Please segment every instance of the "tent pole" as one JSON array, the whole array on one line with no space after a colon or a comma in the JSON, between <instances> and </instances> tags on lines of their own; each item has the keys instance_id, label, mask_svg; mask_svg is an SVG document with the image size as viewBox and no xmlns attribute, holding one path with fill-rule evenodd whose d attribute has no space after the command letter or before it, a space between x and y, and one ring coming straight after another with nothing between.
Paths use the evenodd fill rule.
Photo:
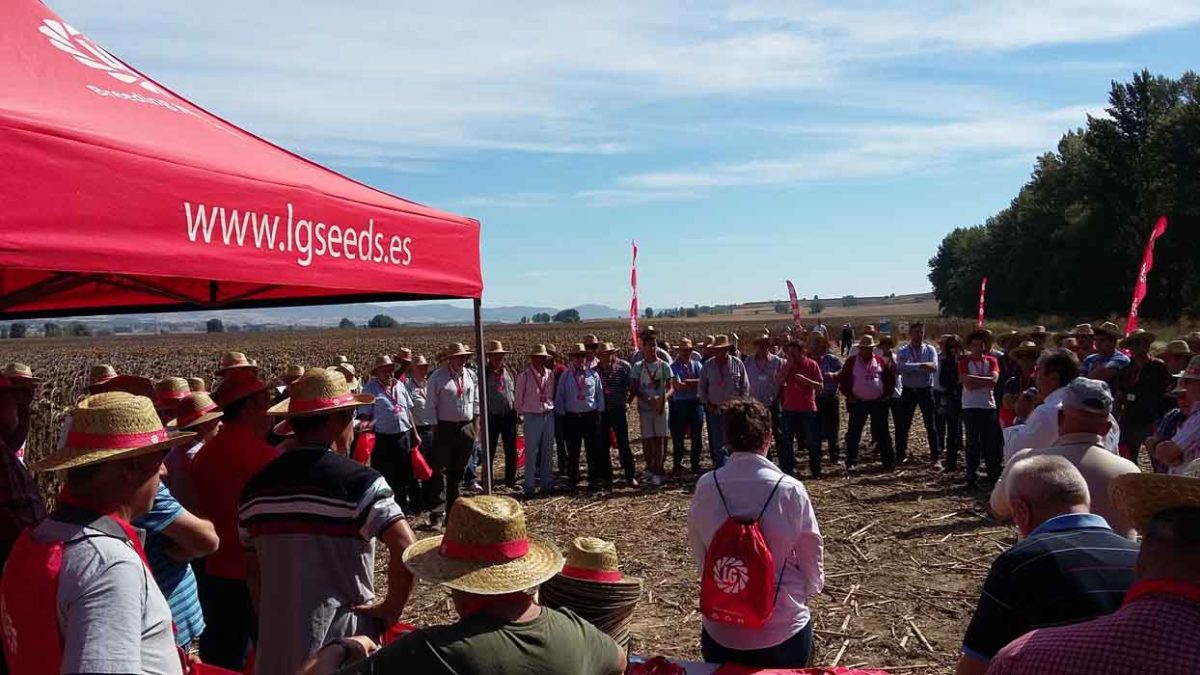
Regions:
<instances>
[{"instance_id":1,"label":"tent pole","mask_svg":"<svg viewBox=\"0 0 1200 675\"><path fill-rule=\"evenodd\" d=\"M473 300L474 312L475 343L479 380L478 388L480 403L480 436L479 440L483 462L483 470L485 494L492 495L493 487L493 461L488 441L490 437L489 430L489 420L487 402L487 364L484 352L483 329L480 297Z\"/></svg>"}]
</instances>

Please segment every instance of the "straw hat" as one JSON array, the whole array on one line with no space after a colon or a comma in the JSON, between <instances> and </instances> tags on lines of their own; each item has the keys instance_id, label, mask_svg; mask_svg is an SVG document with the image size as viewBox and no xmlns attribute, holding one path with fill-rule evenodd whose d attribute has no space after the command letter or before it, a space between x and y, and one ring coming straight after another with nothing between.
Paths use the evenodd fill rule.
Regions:
<instances>
[{"instance_id":1,"label":"straw hat","mask_svg":"<svg viewBox=\"0 0 1200 675\"><path fill-rule=\"evenodd\" d=\"M401 362L407 363L411 363L412 359L412 350L408 348L401 348L395 356L396 361Z\"/></svg>"},{"instance_id":2,"label":"straw hat","mask_svg":"<svg viewBox=\"0 0 1200 675\"><path fill-rule=\"evenodd\" d=\"M249 369L258 370L257 364L247 358L245 354L241 352L231 351L225 353L220 359L218 367L216 371L217 375L225 376L231 371L241 369Z\"/></svg>"},{"instance_id":3,"label":"straw hat","mask_svg":"<svg viewBox=\"0 0 1200 675\"><path fill-rule=\"evenodd\" d=\"M27 364L13 362L4 366L1 374L10 381L13 386L31 386L43 383L45 379L34 377L31 369Z\"/></svg>"},{"instance_id":4,"label":"straw hat","mask_svg":"<svg viewBox=\"0 0 1200 675\"><path fill-rule=\"evenodd\" d=\"M994 341L993 332L987 329L976 329L967 335L966 342L969 346L969 343L976 339L981 339L990 347Z\"/></svg>"},{"instance_id":5,"label":"straw hat","mask_svg":"<svg viewBox=\"0 0 1200 675\"><path fill-rule=\"evenodd\" d=\"M1035 342L1026 340L1017 347L1009 351L1009 355L1015 358L1037 357L1041 349Z\"/></svg>"},{"instance_id":6,"label":"straw hat","mask_svg":"<svg viewBox=\"0 0 1200 675\"><path fill-rule=\"evenodd\" d=\"M546 347L548 353L552 356L558 356L558 351L556 344L547 344Z\"/></svg>"},{"instance_id":7,"label":"straw hat","mask_svg":"<svg viewBox=\"0 0 1200 675\"><path fill-rule=\"evenodd\" d=\"M176 405L192 392L188 383L184 378L178 377L168 377L158 381L154 386L156 407L165 407Z\"/></svg>"},{"instance_id":8,"label":"straw hat","mask_svg":"<svg viewBox=\"0 0 1200 675\"><path fill-rule=\"evenodd\" d=\"M116 378L118 375L116 371L111 365L105 364L93 365L89 371L88 382L89 387L104 384Z\"/></svg>"},{"instance_id":9,"label":"straw hat","mask_svg":"<svg viewBox=\"0 0 1200 675\"><path fill-rule=\"evenodd\" d=\"M569 578L605 584L620 582L625 580L619 569L619 561L615 544L596 537L585 536L575 538L567 549L565 565L559 575Z\"/></svg>"},{"instance_id":10,"label":"straw hat","mask_svg":"<svg viewBox=\"0 0 1200 675\"><path fill-rule=\"evenodd\" d=\"M1114 322L1106 321L1095 327L1094 332L1096 336L1106 336L1115 339L1122 339L1123 333L1119 327Z\"/></svg>"},{"instance_id":11,"label":"straw hat","mask_svg":"<svg viewBox=\"0 0 1200 675\"><path fill-rule=\"evenodd\" d=\"M891 349L895 347L895 341L893 337L889 335L885 335L880 338L878 345L884 349Z\"/></svg>"},{"instance_id":12,"label":"straw hat","mask_svg":"<svg viewBox=\"0 0 1200 675\"><path fill-rule=\"evenodd\" d=\"M551 356L545 344L536 344L528 355L530 358L537 357L549 358Z\"/></svg>"},{"instance_id":13,"label":"straw hat","mask_svg":"<svg viewBox=\"0 0 1200 675\"><path fill-rule=\"evenodd\" d=\"M866 333L859 338L857 346L861 349L874 349L878 344L873 333Z\"/></svg>"},{"instance_id":14,"label":"straw hat","mask_svg":"<svg viewBox=\"0 0 1200 675\"><path fill-rule=\"evenodd\" d=\"M1028 335L1032 337L1044 337L1050 335L1047 331L1045 326L1041 325L1034 325L1029 332Z\"/></svg>"},{"instance_id":15,"label":"straw hat","mask_svg":"<svg viewBox=\"0 0 1200 675\"><path fill-rule=\"evenodd\" d=\"M1140 342L1146 342L1148 346L1153 343L1157 338L1156 334L1140 328L1138 328L1119 341L1119 347L1126 348L1131 345Z\"/></svg>"},{"instance_id":16,"label":"straw hat","mask_svg":"<svg viewBox=\"0 0 1200 675\"><path fill-rule=\"evenodd\" d=\"M189 388L192 392L207 392L207 385L204 379L199 377L187 377L186 380L188 384Z\"/></svg>"},{"instance_id":17,"label":"straw hat","mask_svg":"<svg viewBox=\"0 0 1200 675\"><path fill-rule=\"evenodd\" d=\"M348 382L352 385L358 380L356 370L353 364L346 362L339 363L336 363L327 369L332 370L337 370L343 374Z\"/></svg>"},{"instance_id":18,"label":"straw hat","mask_svg":"<svg viewBox=\"0 0 1200 675\"><path fill-rule=\"evenodd\" d=\"M419 366L428 366L429 364L427 358L423 355L416 355L413 360L412 367L415 368Z\"/></svg>"},{"instance_id":19,"label":"straw hat","mask_svg":"<svg viewBox=\"0 0 1200 675\"><path fill-rule=\"evenodd\" d=\"M862 333L867 334L872 334L876 333L876 329L874 325L868 324L863 329Z\"/></svg>"},{"instance_id":20,"label":"straw hat","mask_svg":"<svg viewBox=\"0 0 1200 675\"><path fill-rule=\"evenodd\" d=\"M468 356L474 353L462 343L452 343L441 353L441 358L446 359L463 356Z\"/></svg>"},{"instance_id":21,"label":"straw hat","mask_svg":"<svg viewBox=\"0 0 1200 675\"><path fill-rule=\"evenodd\" d=\"M209 394L202 392L193 392L183 399L179 404L176 418L167 424L167 428L171 430L186 430L199 425L219 418L223 416L216 403Z\"/></svg>"},{"instance_id":22,"label":"straw hat","mask_svg":"<svg viewBox=\"0 0 1200 675\"><path fill-rule=\"evenodd\" d=\"M1003 347L1007 344L1011 344L1015 343L1019 344L1022 340L1021 334L1015 330L1010 330L999 334L994 337L994 343Z\"/></svg>"},{"instance_id":23,"label":"straw hat","mask_svg":"<svg viewBox=\"0 0 1200 675\"><path fill-rule=\"evenodd\" d=\"M396 364L390 355L381 355L376 357L371 368L371 373L374 374L381 370L395 370Z\"/></svg>"},{"instance_id":24,"label":"straw hat","mask_svg":"<svg viewBox=\"0 0 1200 675\"><path fill-rule=\"evenodd\" d=\"M601 344L598 339L596 335L592 334L588 334L584 336L583 341L584 346L588 348L598 347Z\"/></svg>"},{"instance_id":25,"label":"straw hat","mask_svg":"<svg viewBox=\"0 0 1200 675\"><path fill-rule=\"evenodd\" d=\"M603 342L598 346L597 350L597 354L608 354L615 353L618 349L610 342Z\"/></svg>"},{"instance_id":26,"label":"straw hat","mask_svg":"<svg viewBox=\"0 0 1200 675\"><path fill-rule=\"evenodd\" d=\"M1077 325L1069 334L1071 336L1095 336L1095 331L1091 325L1086 323Z\"/></svg>"},{"instance_id":27,"label":"straw hat","mask_svg":"<svg viewBox=\"0 0 1200 675\"><path fill-rule=\"evenodd\" d=\"M334 356L333 363L336 365L346 364L350 362L347 356L338 354Z\"/></svg>"},{"instance_id":28,"label":"straw hat","mask_svg":"<svg viewBox=\"0 0 1200 675\"><path fill-rule=\"evenodd\" d=\"M678 352L689 351L693 351L694 349L693 341L689 338L683 336L675 346L675 350Z\"/></svg>"},{"instance_id":29,"label":"straw hat","mask_svg":"<svg viewBox=\"0 0 1200 675\"><path fill-rule=\"evenodd\" d=\"M579 537L574 540L567 553L567 561L562 572L544 583L539 590L539 600L548 607L570 609L611 637L623 648L627 648L630 638L629 627L643 591L642 579L621 577L615 547L612 543L593 537Z\"/></svg>"},{"instance_id":30,"label":"straw hat","mask_svg":"<svg viewBox=\"0 0 1200 675\"><path fill-rule=\"evenodd\" d=\"M290 382L298 379L304 375L305 369L302 365L292 364L287 367L281 376L280 379L285 382Z\"/></svg>"},{"instance_id":31,"label":"straw hat","mask_svg":"<svg viewBox=\"0 0 1200 675\"><path fill-rule=\"evenodd\" d=\"M213 394L219 405L224 408L247 397L269 389L270 385L258 377L256 369L238 368L229 371L223 378Z\"/></svg>"},{"instance_id":32,"label":"straw hat","mask_svg":"<svg viewBox=\"0 0 1200 675\"><path fill-rule=\"evenodd\" d=\"M275 436L284 437L291 437L295 435L295 432L291 424L290 419L286 418L273 426L272 432Z\"/></svg>"},{"instance_id":33,"label":"straw hat","mask_svg":"<svg viewBox=\"0 0 1200 675\"><path fill-rule=\"evenodd\" d=\"M715 341L715 337L712 335L706 335L703 342L703 346L707 348L711 348L711 346Z\"/></svg>"},{"instance_id":34,"label":"straw hat","mask_svg":"<svg viewBox=\"0 0 1200 675\"><path fill-rule=\"evenodd\" d=\"M658 332L654 326L648 324L640 329L638 333L638 337L657 337Z\"/></svg>"},{"instance_id":35,"label":"straw hat","mask_svg":"<svg viewBox=\"0 0 1200 675\"><path fill-rule=\"evenodd\" d=\"M1192 352L1187 342L1181 339L1176 339L1168 342L1158 356L1168 355L1175 356L1190 356Z\"/></svg>"},{"instance_id":36,"label":"straw hat","mask_svg":"<svg viewBox=\"0 0 1200 675\"><path fill-rule=\"evenodd\" d=\"M1181 380L1181 385L1183 381L1189 381L1200 380L1200 355L1192 357L1184 371L1174 376Z\"/></svg>"},{"instance_id":37,"label":"straw hat","mask_svg":"<svg viewBox=\"0 0 1200 675\"><path fill-rule=\"evenodd\" d=\"M552 543L527 532L523 507L513 498L489 495L457 499L452 506L444 536L434 536L414 542L403 552L403 561L417 578L465 592L480 595L498 595L525 590L538 586L558 573L563 567L563 556Z\"/></svg>"},{"instance_id":38,"label":"straw hat","mask_svg":"<svg viewBox=\"0 0 1200 675\"><path fill-rule=\"evenodd\" d=\"M505 354L509 353L504 349L502 342L498 340L492 340L487 343L485 351L485 355L500 354Z\"/></svg>"},{"instance_id":39,"label":"straw hat","mask_svg":"<svg viewBox=\"0 0 1200 675\"><path fill-rule=\"evenodd\" d=\"M142 455L165 450L193 438L195 434L188 432L169 432L164 430L151 399L122 392L107 392L86 397L70 413L70 423L61 446L32 467L36 471L56 471L111 461L130 459Z\"/></svg>"},{"instance_id":40,"label":"straw hat","mask_svg":"<svg viewBox=\"0 0 1200 675\"><path fill-rule=\"evenodd\" d=\"M587 351L583 343L576 343L574 347L569 351L568 350L567 355L573 357L582 356L586 355Z\"/></svg>"},{"instance_id":41,"label":"straw hat","mask_svg":"<svg viewBox=\"0 0 1200 675\"><path fill-rule=\"evenodd\" d=\"M353 393L344 375L339 371L314 368L306 372L304 376L291 385L289 391L290 396L268 410L269 415L287 417L314 416L330 414L337 411L372 404L375 399L374 395Z\"/></svg>"},{"instance_id":42,"label":"straw hat","mask_svg":"<svg viewBox=\"0 0 1200 675\"><path fill-rule=\"evenodd\" d=\"M1154 515L1163 511L1176 508L1200 508L1200 460L1195 460L1186 466L1182 475L1173 475L1150 473L1134 473L1119 475L1111 481L1109 491L1112 501L1126 518L1140 531L1144 531Z\"/></svg>"},{"instance_id":43,"label":"straw hat","mask_svg":"<svg viewBox=\"0 0 1200 675\"><path fill-rule=\"evenodd\" d=\"M707 346L711 349L729 349L733 346L728 336L724 334L719 334Z\"/></svg>"}]
</instances>

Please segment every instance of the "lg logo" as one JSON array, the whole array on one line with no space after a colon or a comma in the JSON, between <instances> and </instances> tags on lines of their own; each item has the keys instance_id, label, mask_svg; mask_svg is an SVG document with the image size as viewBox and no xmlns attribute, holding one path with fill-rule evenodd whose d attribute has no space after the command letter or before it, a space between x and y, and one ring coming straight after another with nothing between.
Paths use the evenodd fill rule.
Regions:
<instances>
[{"instance_id":1,"label":"lg logo","mask_svg":"<svg viewBox=\"0 0 1200 675\"><path fill-rule=\"evenodd\" d=\"M126 84L136 84L147 91L159 94L164 93L159 87L132 70L112 55L86 38L78 31L68 24L47 18L38 30L49 39L51 45L70 55L82 65L105 72L111 77Z\"/></svg>"}]
</instances>

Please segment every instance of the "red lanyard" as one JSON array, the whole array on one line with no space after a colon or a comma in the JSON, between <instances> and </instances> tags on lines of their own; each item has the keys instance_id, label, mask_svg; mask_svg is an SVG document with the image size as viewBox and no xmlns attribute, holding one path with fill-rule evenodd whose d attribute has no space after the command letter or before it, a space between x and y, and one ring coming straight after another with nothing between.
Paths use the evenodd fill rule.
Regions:
<instances>
[{"instance_id":1,"label":"red lanyard","mask_svg":"<svg viewBox=\"0 0 1200 675\"><path fill-rule=\"evenodd\" d=\"M491 371L496 378L497 382L496 384L496 388L499 393L504 394L505 392L505 387L504 376L505 372L502 368L500 371Z\"/></svg>"},{"instance_id":2,"label":"red lanyard","mask_svg":"<svg viewBox=\"0 0 1200 675\"><path fill-rule=\"evenodd\" d=\"M465 372L460 372L456 374L451 371L453 381L456 388L456 395L461 398L464 394L465 388Z\"/></svg>"},{"instance_id":3,"label":"red lanyard","mask_svg":"<svg viewBox=\"0 0 1200 675\"><path fill-rule=\"evenodd\" d=\"M548 401L545 391L546 384L549 378L549 372L544 370L540 377L532 367L529 368L531 378L536 385L539 396L539 400L543 403Z\"/></svg>"},{"instance_id":4,"label":"red lanyard","mask_svg":"<svg viewBox=\"0 0 1200 675\"><path fill-rule=\"evenodd\" d=\"M586 396L586 390L585 390L587 378L586 373L583 369L576 369L572 371L572 376L575 382L578 400L585 400Z\"/></svg>"},{"instance_id":5,"label":"red lanyard","mask_svg":"<svg viewBox=\"0 0 1200 675\"><path fill-rule=\"evenodd\" d=\"M716 369L718 374L720 387L724 388L726 384L726 374L728 366L728 362L723 365L718 361L716 365Z\"/></svg>"}]
</instances>

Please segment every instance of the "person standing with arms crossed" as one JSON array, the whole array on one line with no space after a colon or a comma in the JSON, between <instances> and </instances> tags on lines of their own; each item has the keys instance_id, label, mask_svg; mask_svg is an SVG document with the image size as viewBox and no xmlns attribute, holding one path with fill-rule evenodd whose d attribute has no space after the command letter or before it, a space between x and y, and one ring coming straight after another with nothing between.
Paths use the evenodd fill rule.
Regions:
<instances>
[{"instance_id":1,"label":"person standing with arms crossed","mask_svg":"<svg viewBox=\"0 0 1200 675\"><path fill-rule=\"evenodd\" d=\"M912 323L909 329L910 342L899 349L896 356L898 374L902 384L902 390L896 410L896 453L898 462L903 464L909 460L907 454L909 434L916 409L920 408L930 450L930 462L937 463L942 457L935 425L933 386L938 369L938 355L934 346L925 342L925 325L920 321Z\"/></svg>"},{"instance_id":2,"label":"person standing with arms crossed","mask_svg":"<svg viewBox=\"0 0 1200 675\"><path fill-rule=\"evenodd\" d=\"M718 335L709 346L713 354L712 358L704 363L700 376L699 387L699 399L705 408L709 439L710 451L715 469L723 466L728 456L724 443L722 419L719 406L732 399L748 397L750 390L750 383L744 363L739 359L731 357L730 353L734 346L727 335Z\"/></svg>"}]
</instances>

